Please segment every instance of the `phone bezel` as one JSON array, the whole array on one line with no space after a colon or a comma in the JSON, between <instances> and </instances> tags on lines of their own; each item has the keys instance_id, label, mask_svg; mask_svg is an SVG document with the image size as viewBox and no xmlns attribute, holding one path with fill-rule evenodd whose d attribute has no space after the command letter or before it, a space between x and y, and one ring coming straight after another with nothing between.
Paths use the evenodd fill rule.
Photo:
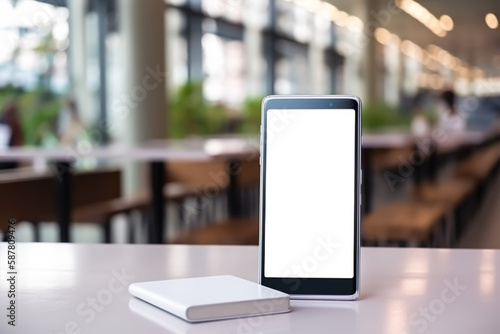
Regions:
<instances>
[{"instance_id":1,"label":"phone bezel","mask_svg":"<svg viewBox=\"0 0 500 334\"><path fill-rule=\"evenodd\" d=\"M259 252L259 283L266 286L288 293L295 299L320 299L351 300L356 299L359 295L360 232L361 166L361 101L357 96L343 95L320 95L294 96L287 95L283 96L269 96L263 99L262 105L261 132L261 160L260 183L260 212L259 219L260 229ZM264 278L265 252L265 190L266 173L267 111L271 109L353 109L355 113L355 176L354 185L355 189L354 208L354 222L355 228L354 239L354 273L353 278L289 278L285 277L279 278Z\"/></svg>"}]
</instances>

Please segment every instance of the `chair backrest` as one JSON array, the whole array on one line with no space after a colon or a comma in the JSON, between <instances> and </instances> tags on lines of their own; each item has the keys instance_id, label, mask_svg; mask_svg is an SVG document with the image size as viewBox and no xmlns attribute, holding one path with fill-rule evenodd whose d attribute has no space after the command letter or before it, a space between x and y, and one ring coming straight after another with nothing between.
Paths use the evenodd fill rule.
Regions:
<instances>
[{"instance_id":1,"label":"chair backrest","mask_svg":"<svg viewBox=\"0 0 500 334\"><path fill-rule=\"evenodd\" d=\"M238 176L238 183L242 186L251 186L260 184L259 183L260 178L260 174L259 155L251 159L244 159L240 161L241 171Z\"/></svg>"},{"instance_id":2,"label":"chair backrest","mask_svg":"<svg viewBox=\"0 0 500 334\"><path fill-rule=\"evenodd\" d=\"M22 171L22 172L13 171L0 173L0 230L5 230L9 219L13 218L19 221L55 221L57 205L56 192L56 178L50 173L39 173ZM72 209L120 197L121 193L120 181L121 173L119 169L100 169L91 171L77 171L72 174L71 184Z\"/></svg>"},{"instance_id":3,"label":"chair backrest","mask_svg":"<svg viewBox=\"0 0 500 334\"><path fill-rule=\"evenodd\" d=\"M117 198L121 197L121 171L118 169L99 169L97 170L75 172L72 176L72 182L71 186L72 192L72 200L73 208L89 205Z\"/></svg>"},{"instance_id":4,"label":"chair backrest","mask_svg":"<svg viewBox=\"0 0 500 334\"><path fill-rule=\"evenodd\" d=\"M222 159L216 159L208 161L170 161L166 164L167 176L168 182L180 182L191 186L200 187L208 185L218 186L220 188L226 188L228 185L230 173L227 160ZM240 170L237 171L238 182L239 186L245 186L253 184L258 184L259 180L259 157L250 160L246 159L239 160L239 166Z\"/></svg>"},{"instance_id":5,"label":"chair backrest","mask_svg":"<svg viewBox=\"0 0 500 334\"><path fill-rule=\"evenodd\" d=\"M56 210L55 201L55 195L54 178L48 173L39 174L32 172L17 172L5 172L0 174L0 229L4 230L8 220L12 218L18 221L36 221L53 219Z\"/></svg>"},{"instance_id":6,"label":"chair backrest","mask_svg":"<svg viewBox=\"0 0 500 334\"><path fill-rule=\"evenodd\" d=\"M227 188L229 180L225 161L221 160L211 160L209 161L170 161L166 164L167 180L169 182L178 182L190 186L200 188L207 185L215 186L219 188Z\"/></svg>"}]
</instances>

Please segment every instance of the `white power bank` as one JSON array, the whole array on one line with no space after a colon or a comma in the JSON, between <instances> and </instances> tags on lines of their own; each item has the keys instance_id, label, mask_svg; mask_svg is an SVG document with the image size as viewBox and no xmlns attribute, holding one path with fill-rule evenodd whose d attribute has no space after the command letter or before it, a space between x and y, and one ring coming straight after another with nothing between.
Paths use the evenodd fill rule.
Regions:
<instances>
[{"instance_id":1,"label":"white power bank","mask_svg":"<svg viewBox=\"0 0 500 334\"><path fill-rule=\"evenodd\" d=\"M217 276L134 283L129 286L129 291L132 295L185 320L191 322L199 322L234 318L290 312L290 296L282 292L233 276L225 275Z\"/></svg>"}]
</instances>

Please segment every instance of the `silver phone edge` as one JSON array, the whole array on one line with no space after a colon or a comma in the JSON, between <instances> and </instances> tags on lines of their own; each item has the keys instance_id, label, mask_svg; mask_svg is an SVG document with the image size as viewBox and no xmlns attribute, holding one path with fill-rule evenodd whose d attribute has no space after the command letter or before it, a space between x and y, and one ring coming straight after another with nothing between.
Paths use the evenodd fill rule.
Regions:
<instances>
[{"instance_id":1,"label":"silver phone edge","mask_svg":"<svg viewBox=\"0 0 500 334\"><path fill-rule=\"evenodd\" d=\"M269 95L262 100L261 109L260 142L260 158L262 162L263 144L262 130L265 105L268 100L275 99L313 98L322 99L320 98L341 99L354 99L358 102L359 121L357 125L357 158L359 163L357 168L358 180L361 181L361 170L362 162L361 158L362 142L362 103L360 97L353 95ZM361 232L360 228L361 214L361 198L362 194L361 187L361 182L358 182L358 197L357 216L356 223L357 227L356 268L356 286L355 293L351 295L296 295L290 294L291 300L333 300L352 301L358 299L360 294L360 277L361 279L360 266L361 241L360 238ZM262 210L263 204L263 169L261 164L260 173L259 188L259 248L258 271L258 283L262 284L261 280L262 274L262 255L263 233L261 232L263 228Z\"/></svg>"}]
</instances>

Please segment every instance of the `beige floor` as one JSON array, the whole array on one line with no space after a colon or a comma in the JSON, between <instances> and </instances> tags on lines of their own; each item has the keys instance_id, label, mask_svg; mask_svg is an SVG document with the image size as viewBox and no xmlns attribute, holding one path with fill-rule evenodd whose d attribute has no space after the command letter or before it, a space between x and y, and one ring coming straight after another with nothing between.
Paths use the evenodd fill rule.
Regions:
<instances>
[{"instance_id":1,"label":"beige floor","mask_svg":"<svg viewBox=\"0 0 500 334\"><path fill-rule=\"evenodd\" d=\"M462 248L479 248L500 249L500 174L489 185L487 194L478 213L466 230L458 245Z\"/></svg>"}]
</instances>

